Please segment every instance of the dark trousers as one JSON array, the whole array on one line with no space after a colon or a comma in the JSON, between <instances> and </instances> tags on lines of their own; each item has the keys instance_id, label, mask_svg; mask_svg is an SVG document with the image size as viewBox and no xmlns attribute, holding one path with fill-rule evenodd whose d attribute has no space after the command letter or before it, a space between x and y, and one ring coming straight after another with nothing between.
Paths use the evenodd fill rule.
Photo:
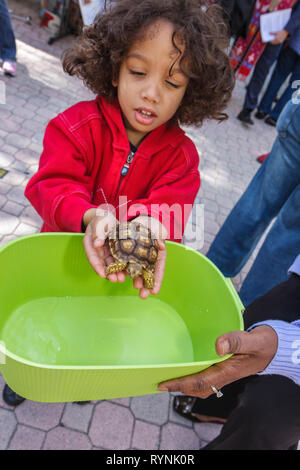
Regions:
<instances>
[{"instance_id":1,"label":"dark trousers","mask_svg":"<svg viewBox=\"0 0 300 470\"><path fill-rule=\"evenodd\" d=\"M193 412L227 419L219 436L209 443L204 449L211 450L287 450L296 446L300 438L300 386L287 377L276 375L255 375L237 381L222 388L223 398L218 398L214 395L204 400L198 399L193 407ZM269 309L259 298L246 309L244 319L245 329L257 322L267 320L269 316L269 310L273 311L272 318L291 322L299 319L299 296L290 296L289 302L285 302L284 309L275 299L274 304L270 306L268 300Z\"/></svg>"},{"instance_id":2,"label":"dark trousers","mask_svg":"<svg viewBox=\"0 0 300 470\"><path fill-rule=\"evenodd\" d=\"M258 99L260 93L262 89L271 67L277 58L281 49L281 45L277 45L267 44L266 48L258 61L255 67L253 74L249 83L247 86L247 90L243 108L254 110L257 107Z\"/></svg>"},{"instance_id":3,"label":"dark trousers","mask_svg":"<svg viewBox=\"0 0 300 470\"><path fill-rule=\"evenodd\" d=\"M299 86L300 76L300 55L295 52L291 47L287 47L281 50L276 66L267 89L258 107L258 108L277 120L286 103L290 100ZM275 106L272 108L274 100L280 88L291 73L291 76L288 84L284 92Z\"/></svg>"},{"instance_id":4,"label":"dark trousers","mask_svg":"<svg viewBox=\"0 0 300 470\"><path fill-rule=\"evenodd\" d=\"M227 419L219 436L203 448L207 450L286 450L296 446L300 436L300 386L284 376L266 375L264 376L254 376L241 380L222 388L224 395L220 400L215 395L206 399L211 401L211 411L214 405L220 410L215 410L218 416ZM193 412L197 414L197 405L202 409L199 402L193 407Z\"/></svg>"}]
</instances>

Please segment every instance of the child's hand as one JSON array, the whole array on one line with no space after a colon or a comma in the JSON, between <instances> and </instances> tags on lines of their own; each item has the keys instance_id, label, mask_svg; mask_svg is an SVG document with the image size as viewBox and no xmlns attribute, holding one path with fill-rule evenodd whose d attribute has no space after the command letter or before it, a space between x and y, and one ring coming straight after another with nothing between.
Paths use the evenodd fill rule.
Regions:
<instances>
[{"instance_id":1,"label":"child's hand","mask_svg":"<svg viewBox=\"0 0 300 470\"><path fill-rule=\"evenodd\" d=\"M135 221L140 223L144 225L150 229L154 234L158 242L159 250L157 261L155 266L154 275L155 280L154 287L150 289L144 287L142 276L134 279L133 284L135 288L140 290L140 298L145 299L151 294L155 295L159 293L162 283L164 275L165 269L165 265L167 252L166 251L165 240L168 234L165 228L158 220L148 216L142 215L134 219Z\"/></svg>"},{"instance_id":2,"label":"child's hand","mask_svg":"<svg viewBox=\"0 0 300 470\"><path fill-rule=\"evenodd\" d=\"M155 281L154 286L151 290L144 287L142 277L138 277L133 281L133 285L135 288L140 290L140 298L145 299L151 294L155 295L159 293L162 283L164 275L166 258L166 251L165 242L161 240L158 240L159 249L158 258L156 264L154 273Z\"/></svg>"},{"instance_id":3,"label":"child's hand","mask_svg":"<svg viewBox=\"0 0 300 470\"><path fill-rule=\"evenodd\" d=\"M113 282L125 282L125 272L112 273L107 276L106 273L106 267L115 260L111 255L107 237L110 230L113 229L118 222L112 213L108 213L102 216L96 215L87 223L85 235L83 241L84 248L89 262L95 271L100 277L108 279Z\"/></svg>"}]
</instances>

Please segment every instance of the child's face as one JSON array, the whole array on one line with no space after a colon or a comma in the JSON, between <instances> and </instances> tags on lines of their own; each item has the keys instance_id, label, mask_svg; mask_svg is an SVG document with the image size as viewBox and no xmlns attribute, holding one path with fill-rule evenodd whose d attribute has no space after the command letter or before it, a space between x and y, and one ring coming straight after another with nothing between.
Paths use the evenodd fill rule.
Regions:
<instances>
[{"instance_id":1,"label":"child's face","mask_svg":"<svg viewBox=\"0 0 300 470\"><path fill-rule=\"evenodd\" d=\"M159 20L149 26L145 40L135 42L130 49L121 66L118 81L113 81L113 85L118 87L118 98L125 122L125 127L129 140L132 144L137 145L146 134L171 119L180 105L188 84L188 78L180 71L178 59L173 68L170 76L170 69L180 54L171 41L174 27L168 20ZM176 43L182 52L184 52L184 45Z\"/></svg>"}]
</instances>

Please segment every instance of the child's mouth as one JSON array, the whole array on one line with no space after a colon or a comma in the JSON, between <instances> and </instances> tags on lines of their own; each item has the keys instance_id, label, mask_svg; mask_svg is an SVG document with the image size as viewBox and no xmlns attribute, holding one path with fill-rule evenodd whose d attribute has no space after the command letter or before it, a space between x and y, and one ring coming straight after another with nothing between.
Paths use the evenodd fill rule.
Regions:
<instances>
[{"instance_id":1,"label":"child's mouth","mask_svg":"<svg viewBox=\"0 0 300 470\"><path fill-rule=\"evenodd\" d=\"M157 116L153 111L142 108L137 108L139 109L135 109L135 118L138 123L144 125L151 125L154 121Z\"/></svg>"}]
</instances>

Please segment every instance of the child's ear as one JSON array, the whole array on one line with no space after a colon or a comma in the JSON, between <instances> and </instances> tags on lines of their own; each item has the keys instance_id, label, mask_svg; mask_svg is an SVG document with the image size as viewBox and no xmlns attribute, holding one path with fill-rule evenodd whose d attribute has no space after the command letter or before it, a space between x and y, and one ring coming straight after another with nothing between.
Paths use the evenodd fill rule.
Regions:
<instances>
[{"instance_id":1,"label":"child's ear","mask_svg":"<svg viewBox=\"0 0 300 470\"><path fill-rule=\"evenodd\" d=\"M117 80L113 79L112 82L113 87L117 87L118 85L118 84Z\"/></svg>"}]
</instances>

